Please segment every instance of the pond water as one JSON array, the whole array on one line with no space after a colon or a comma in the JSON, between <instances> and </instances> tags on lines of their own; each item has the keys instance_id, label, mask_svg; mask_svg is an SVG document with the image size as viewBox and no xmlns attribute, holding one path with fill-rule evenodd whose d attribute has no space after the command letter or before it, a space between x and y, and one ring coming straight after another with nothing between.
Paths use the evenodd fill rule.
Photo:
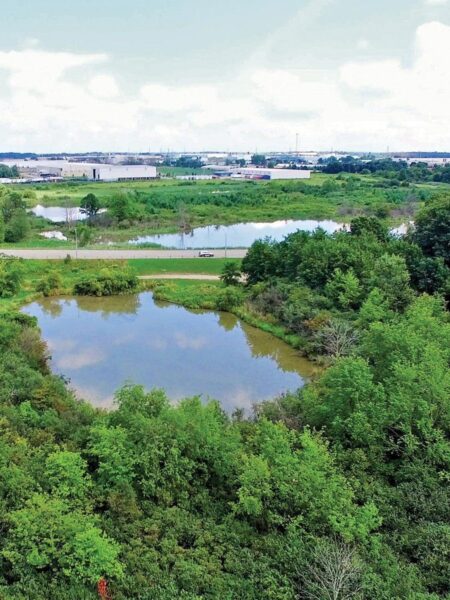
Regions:
<instances>
[{"instance_id":1,"label":"pond water","mask_svg":"<svg viewBox=\"0 0 450 600\"><path fill-rule=\"evenodd\" d=\"M80 211L80 207L65 207L57 206L45 207L38 204L30 210L34 215L43 217L52 222L57 223L77 221L86 219L86 215Z\"/></svg>"},{"instance_id":2,"label":"pond water","mask_svg":"<svg viewBox=\"0 0 450 600\"><path fill-rule=\"evenodd\" d=\"M298 230L313 231L319 227L330 233L340 230L344 225L331 220L280 220L268 223L259 222L243 223L225 226L207 226L194 229L190 232L186 233L162 234L142 236L130 241L130 244L138 245L143 244L157 244L163 247L181 249L219 248L249 248L255 240L269 236L277 241L281 241L285 236Z\"/></svg>"},{"instance_id":3,"label":"pond water","mask_svg":"<svg viewBox=\"0 0 450 600\"><path fill-rule=\"evenodd\" d=\"M87 215L81 212L80 207L70 207L54 206L46 207L38 204L30 210L34 215L42 217L54 223L61 223L78 221L87 219ZM108 209L100 209L98 213L104 213Z\"/></svg>"},{"instance_id":4,"label":"pond water","mask_svg":"<svg viewBox=\"0 0 450 600\"><path fill-rule=\"evenodd\" d=\"M80 397L90 401L97 406L111 407L115 390L128 381L144 385L148 389L156 387L164 388L173 400L195 395L219 400L226 411L231 412L236 408L251 409L252 404L303 386L304 380L312 374L314 367L288 345L267 333L243 323L230 313L192 310L168 303L154 301L150 291L136 295L98 298L83 297L46 298L24 307L24 312L37 318L44 338L50 348L52 371L70 378L70 385Z\"/></svg>"}]
</instances>

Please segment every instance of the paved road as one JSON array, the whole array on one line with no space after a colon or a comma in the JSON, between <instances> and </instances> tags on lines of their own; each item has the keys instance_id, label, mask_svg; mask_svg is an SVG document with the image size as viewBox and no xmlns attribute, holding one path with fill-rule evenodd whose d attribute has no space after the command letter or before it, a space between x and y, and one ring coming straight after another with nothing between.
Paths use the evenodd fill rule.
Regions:
<instances>
[{"instance_id":1,"label":"paved road","mask_svg":"<svg viewBox=\"0 0 450 600\"><path fill-rule=\"evenodd\" d=\"M28 259L63 259L69 254L72 258L85 259L126 259L149 258L198 258L198 251L194 250L91 250L81 249L77 251L73 250L59 249L0 249L0 255L3 254ZM227 250L211 250L215 258L242 258L248 253L246 249L231 249ZM202 260L209 260L205 258Z\"/></svg>"}]
</instances>

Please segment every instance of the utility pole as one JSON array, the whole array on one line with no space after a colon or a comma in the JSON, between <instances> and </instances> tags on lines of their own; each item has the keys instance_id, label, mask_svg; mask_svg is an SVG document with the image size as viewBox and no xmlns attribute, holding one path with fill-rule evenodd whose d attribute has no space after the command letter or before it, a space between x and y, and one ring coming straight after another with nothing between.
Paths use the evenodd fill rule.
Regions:
<instances>
[{"instance_id":1,"label":"utility pole","mask_svg":"<svg viewBox=\"0 0 450 600\"><path fill-rule=\"evenodd\" d=\"M296 133L296 142L295 146L296 154L298 153L298 147L299 137L299 133Z\"/></svg>"}]
</instances>

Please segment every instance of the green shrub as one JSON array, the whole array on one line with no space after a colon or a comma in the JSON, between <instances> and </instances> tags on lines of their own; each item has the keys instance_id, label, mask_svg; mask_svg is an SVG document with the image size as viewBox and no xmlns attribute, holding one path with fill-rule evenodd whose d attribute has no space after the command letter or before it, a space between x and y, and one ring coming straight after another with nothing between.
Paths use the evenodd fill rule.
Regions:
<instances>
[{"instance_id":1,"label":"green shrub","mask_svg":"<svg viewBox=\"0 0 450 600\"><path fill-rule=\"evenodd\" d=\"M0 298L8 298L13 296L20 291L22 272L21 268L16 259L0 259Z\"/></svg>"},{"instance_id":2,"label":"green shrub","mask_svg":"<svg viewBox=\"0 0 450 600\"><path fill-rule=\"evenodd\" d=\"M134 292L138 284L138 280L135 274L129 270L123 270L103 269L97 274L89 274L85 276L76 283L74 287L74 293L82 295L105 296Z\"/></svg>"},{"instance_id":3,"label":"green shrub","mask_svg":"<svg viewBox=\"0 0 450 600\"><path fill-rule=\"evenodd\" d=\"M24 211L19 211L12 216L5 229L4 237L6 242L14 243L23 240L28 234L30 230L30 226L28 218Z\"/></svg>"},{"instance_id":4,"label":"green shrub","mask_svg":"<svg viewBox=\"0 0 450 600\"><path fill-rule=\"evenodd\" d=\"M238 288L229 286L219 293L216 302L217 309L226 311L231 309L243 303L243 292Z\"/></svg>"},{"instance_id":5,"label":"green shrub","mask_svg":"<svg viewBox=\"0 0 450 600\"><path fill-rule=\"evenodd\" d=\"M37 291L43 293L44 296L48 296L57 291L61 287L62 283L61 276L56 272L51 272L42 279L37 283L36 288Z\"/></svg>"}]
</instances>

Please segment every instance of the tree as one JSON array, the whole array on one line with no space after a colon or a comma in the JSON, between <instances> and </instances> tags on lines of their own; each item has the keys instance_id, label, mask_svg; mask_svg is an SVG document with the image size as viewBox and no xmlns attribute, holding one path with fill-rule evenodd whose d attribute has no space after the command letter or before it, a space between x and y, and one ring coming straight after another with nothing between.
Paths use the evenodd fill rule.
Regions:
<instances>
[{"instance_id":1,"label":"tree","mask_svg":"<svg viewBox=\"0 0 450 600\"><path fill-rule=\"evenodd\" d=\"M329 540L325 539L317 542L313 550L305 571L299 574L303 585L300 591L300 597L315 600L349 600L359 595L362 585L362 569L361 564L357 556L355 548L338 539Z\"/></svg>"},{"instance_id":2,"label":"tree","mask_svg":"<svg viewBox=\"0 0 450 600\"><path fill-rule=\"evenodd\" d=\"M25 212L26 208L26 204L21 195L17 192L7 192L3 197L1 205L1 209L3 216L4 222L8 223L16 212L20 211Z\"/></svg>"},{"instance_id":3,"label":"tree","mask_svg":"<svg viewBox=\"0 0 450 600\"><path fill-rule=\"evenodd\" d=\"M237 263L232 261L227 261L223 267L222 272L220 278L224 284L228 286L232 285L236 285L240 282L241 272L239 267Z\"/></svg>"},{"instance_id":4,"label":"tree","mask_svg":"<svg viewBox=\"0 0 450 600\"><path fill-rule=\"evenodd\" d=\"M385 225L378 219L374 217L369 217L361 216L355 218L351 220L350 227L350 231L351 235L362 235L367 233L372 234L380 241L386 241L388 235L388 231Z\"/></svg>"},{"instance_id":5,"label":"tree","mask_svg":"<svg viewBox=\"0 0 450 600\"><path fill-rule=\"evenodd\" d=\"M20 175L19 174L16 164L11 167L8 167L10 166L4 164L0 164L0 178L16 178Z\"/></svg>"},{"instance_id":6,"label":"tree","mask_svg":"<svg viewBox=\"0 0 450 600\"><path fill-rule=\"evenodd\" d=\"M391 255L385 254L375 261L370 282L372 288L377 288L383 293L387 300L390 308L397 311L402 310L413 300L413 292L409 285L410 277L404 258L396 255Z\"/></svg>"},{"instance_id":7,"label":"tree","mask_svg":"<svg viewBox=\"0 0 450 600\"><path fill-rule=\"evenodd\" d=\"M256 166L266 166L267 162L266 156L261 154L253 154L251 158L251 163Z\"/></svg>"},{"instance_id":8,"label":"tree","mask_svg":"<svg viewBox=\"0 0 450 600\"><path fill-rule=\"evenodd\" d=\"M16 575L23 577L36 576L41 572L56 573L69 580L96 584L100 578L104 576L121 578L123 571L118 559L119 547L117 543L107 538L96 525L95 519L91 516L73 509L62 499L49 497L42 494L35 494L24 507L13 512L10 516L11 527L6 545L2 552L3 558L8 561Z\"/></svg>"},{"instance_id":9,"label":"tree","mask_svg":"<svg viewBox=\"0 0 450 600\"><path fill-rule=\"evenodd\" d=\"M64 451L59 451L49 455L46 461L46 482L50 489L53 495L65 500L85 502L85 497L89 489L90 485L87 475L87 465L85 461L78 452Z\"/></svg>"},{"instance_id":10,"label":"tree","mask_svg":"<svg viewBox=\"0 0 450 600\"><path fill-rule=\"evenodd\" d=\"M352 308L356 308L359 304L362 291L359 281L355 274L351 268L344 273L339 268L334 271L332 279L326 284L325 289L326 294L339 306L345 309Z\"/></svg>"},{"instance_id":11,"label":"tree","mask_svg":"<svg viewBox=\"0 0 450 600\"><path fill-rule=\"evenodd\" d=\"M345 321L337 319L332 319L317 333L317 340L319 344L325 352L325 353L334 358L338 358L346 356L352 352L359 338L358 333L351 324Z\"/></svg>"},{"instance_id":12,"label":"tree","mask_svg":"<svg viewBox=\"0 0 450 600\"><path fill-rule=\"evenodd\" d=\"M377 288L372 289L367 298L360 308L358 319L358 322L361 326L366 327L373 323L378 321L380 322L389 320L393 316L393 312L389 307L389 303L383 293Z\"/></svg>"},{"instance_id":13,"label":"tree","mask_svg":"<svg viewBox=\"0 0 450 600\"><path fill-rule=\"evenodd\" d=\"M415 219L415 230L412 235L413 239L422 249L426 255L434 257L441 257L445 260L446 265L450 267L450 196L446 196L429 203L418 213Z\"/></svg>"},{"instance_id":14,"label":"tree","mask_svg":"<svg viewBox=\"0 0 450 600\"><path fill-rule=\"evenodd\" d=\"M24 210L17 210L11 217L7 224L5 229L5 233L4 237L6 242L17 242L23 240L28 234L30 230L30 226L28 216Z\"/></svg>"},{"instance_id":15,"label":"tree","mask_svg":"<svg viewBox=\"0 0 450 600\"><path fill-rule=\"evenodd\" d=\"M21 284L22 276L22 268L16 259L0 259L0 298L6 298L11 297L18 293Z\"/></svg>"},{"instance_id":16,"label":"tree","mask_svg":"<svg viewBox=\"0 0 450 600\"><path fill-rule=\"evenodd\" d=\"M266 280L275 275L278 267L277 262L277 247L276 243L268 238L264 240L256 240L249 249L246 255L242 261L242 271L247 275L249 284L251 284Z\"/></svg>"},{"instance_id":17,"label":"tree","mask_svg":"<svg viewBox=\"0 0 450 600\"><path fill-rule=\"evenodd\" d=\"M80 207L80 212L87 215L88 218L92 218L99 212L100 208L100 203L97 197L93 193L89 193L81 200Z\"/></svg>"},{"instance_id":18,"label":"tree","mask_svg":"<svg viewBox=\"0 0 450 600\"><path fill-rule=\"evenodd\" d=\"M109 213L120 222L130 219L133 219L138 217L140 213L140 208L133 199L131 195L125 192L120 191L115 193L108 201Z\"/></svg>"}]
</instances>

